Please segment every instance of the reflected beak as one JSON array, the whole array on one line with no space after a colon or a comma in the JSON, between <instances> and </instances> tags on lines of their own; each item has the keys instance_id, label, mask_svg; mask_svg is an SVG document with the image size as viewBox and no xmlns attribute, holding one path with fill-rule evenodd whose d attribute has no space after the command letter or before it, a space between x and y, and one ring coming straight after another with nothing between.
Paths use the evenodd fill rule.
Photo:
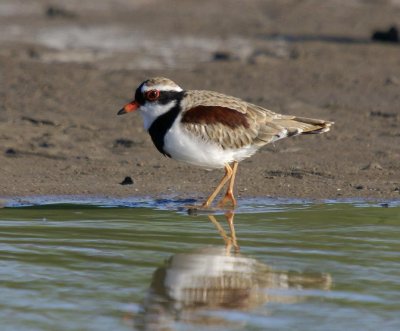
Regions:
<instances>
[{"instance_id":1,"label":"reflected beak","mask_svg":"<svg viewBox=\"0 0 400 331\"><path fill-rule=\"evenodd\" d=\"M117 115L120 115L125 114L129 112L132 112L138 109L140 106L134 99L133 101L127 104L121 109L118 111Z\"/></svg>"}]
</instances>

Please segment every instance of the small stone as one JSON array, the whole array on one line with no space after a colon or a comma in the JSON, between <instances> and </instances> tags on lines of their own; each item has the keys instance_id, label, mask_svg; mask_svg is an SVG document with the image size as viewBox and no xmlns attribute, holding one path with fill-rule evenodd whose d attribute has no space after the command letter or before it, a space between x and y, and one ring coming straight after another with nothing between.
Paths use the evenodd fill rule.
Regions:
<instances>
[{"instance_id":1,"label":"small stone","mask_svg":"<svg viewBox=\"0 0 400 331\"><path fill-rule=\"evenodd\" d=\"M60 7L52 6L51 5L46 8L45 16L49 18L55 18L59 17L64 18L74 18L77 16L76 13L72 12Z\"/></svg>"},{"instance_id":2,"label":"small stone","mask_svg":"<svg viewBox=\"0 0 400 331\"><path fill-rule=\"evenodd\" d=\"M134 141L128 139L120 138L121 139L116 139L114 143L114 147L118 147L120 146L125 148L129 148L133 146L135 144Z\"/></svg>"},{"instance_id":3,"label":"small stone","mask_svg":"<svg viewBox=\"0 0 400 331\"><path fill-rule=\"evenodd\" d=\"M396 85L396 86L400 85L400 79L398 77L394 76L391 76L387 77L385 81L385 85Z\"/></svg>"},{"instance_id":4,"label":"small stone","mask_svg":"<svg viewBox=\"0 0 400 331\"><path fill-rule=\"evenodd\" d=\"M232 57L230 53L221 51L218 51L213 54L213 60L216 61L227 61L232 60Z\"/></svg>"},{"instance_id":5,"label":"small stone","mask_svg":"<svg viewBox=\"0 0 400 331\"><path fill-rule=\"evenodd\" d=\"M51 146L53 145L46 142L41 142L40 144L39 142L39 147L46 148L53 147Z\"/></svg>"},{"instance_id":6,"label":"small stone","mask_svg":"<svg viewBox=\"0 0 400 331\"><path fill-rule=\"evenodd\" d=\"M32 48L29 48L27 51L27 53L29 57L29 58L34 59L38 59L40 57L39 53L36 49Z\"/></svg>"},{"instance_id":7,"label":"small stone","mask_svg":"<svg viewBox=\"0 0 400 331\"><path fill-rule=\"evenodd\" d=\"M387 31L379 31L381 30L374 31L371 38L373 41L388 42L396 43L400 41L399 37L399 33L397 28L395 26L391 26Z\"/></svg>"},{"instance_id":8,"label":"small stone","mask_svg":"<svg viewBox=\"0 0 400 331\"><path fill-rule=\"evenodd\" d=\"M8 156L15 156L17 154L16 150L12 148L8 148L7 150L6 148L5 154Z\"/></svg>"},{"instance_id":9,"label":"small stone","mask_svg":"<svg viewBox=\"0 0 400 331\"><path fill-rule=\"evenodd\" d=\"M126 176L122 182L121 181L120 185L132 185L134 183L131 177L127 176Z\"/></svg>"},{"instance_id":10,"label":"small stone","mask_svg":"<svg viewBox=\"0 0 400 331\"><path fill-rule=\"evenodd\" d=\"M197 216L198 214L198 208L194 207L189 207L187 210L187 214L191 216Z\"/></svg>"}]
</instances>

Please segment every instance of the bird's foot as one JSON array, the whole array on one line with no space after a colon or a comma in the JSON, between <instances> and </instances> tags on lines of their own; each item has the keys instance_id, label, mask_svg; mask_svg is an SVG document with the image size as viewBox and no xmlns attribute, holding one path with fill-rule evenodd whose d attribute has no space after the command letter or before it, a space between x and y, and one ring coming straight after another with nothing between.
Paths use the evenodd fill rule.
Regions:
<instances>
[{"instance_id":1,"label":"bird's foot","mask_svg":"<svg viewBox=\"0 0 400 331\"><path fill-rule=\"evenodd\" d=\"M229 201L234 209L235 208L237 204L236 200L233 194L233 192L228 190L223 198L218 202L217 207L219 208L223 208Z\"/></svg>"}]
</instances>

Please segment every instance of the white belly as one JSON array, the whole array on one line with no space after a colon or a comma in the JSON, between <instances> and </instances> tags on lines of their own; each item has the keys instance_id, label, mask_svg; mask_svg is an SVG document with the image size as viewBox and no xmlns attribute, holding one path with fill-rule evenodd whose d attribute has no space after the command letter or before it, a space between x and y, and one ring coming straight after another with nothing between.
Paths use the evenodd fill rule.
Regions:
<instances>
[{"instance_id":1,"label":"white belly","mask_svg":"<svg viewBox=\"0 0 400 331\"><path fill-rule=\"evenodd\" d=\"M257 148L251 145L243 147L239 149L224 149L218 145L210 142L206 142L184 130L179 125L179 121L175 121L175 122L169 131L165 135L163 148L173 159L209 169L216 168L223 168L228 163L235 161L240 161L250 156L256 152Z\"/></svg>"}]
</instances>

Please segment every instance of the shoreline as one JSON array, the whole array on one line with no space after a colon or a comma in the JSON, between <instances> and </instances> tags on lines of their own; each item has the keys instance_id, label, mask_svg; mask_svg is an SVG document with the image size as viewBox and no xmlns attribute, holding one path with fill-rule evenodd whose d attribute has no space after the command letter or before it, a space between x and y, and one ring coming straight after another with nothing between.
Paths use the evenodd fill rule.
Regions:
<instances>
[{"instance_id":1,"label":"shoreline","mask_svg":"<svg viewBox=\"0 0 400 331\"><path fill-rule=\"evenodd\" d=\"M195 207L199 202L191 198L186 199L175 196L149 197L132 196L120 197L85 195L45 195L43 196L5 197L0 197L0 208L48 207L64 205L69 206L84 206L96 208L142 208L183 211L185 211L185 205L193 203ZM265 212L264 207L300 206L314 206L324 204L334 205L339 204L349 204L357 207L361 206L380 207L385 208L400 207L400 200L396 199L376 199L368 198L364 199L356 198L321 199L288 198L280 197L276 198L268 197L249 197L238 199L238 205L236 209L224 208L218 208L202 211L206 213L211 212L220 213L226 211L231 211L243 213L243 208L249 212L246 208L253 205L258 206L250 213ZM200 208L198 212L202 212Z\"/></svg>"}]
</instances>

